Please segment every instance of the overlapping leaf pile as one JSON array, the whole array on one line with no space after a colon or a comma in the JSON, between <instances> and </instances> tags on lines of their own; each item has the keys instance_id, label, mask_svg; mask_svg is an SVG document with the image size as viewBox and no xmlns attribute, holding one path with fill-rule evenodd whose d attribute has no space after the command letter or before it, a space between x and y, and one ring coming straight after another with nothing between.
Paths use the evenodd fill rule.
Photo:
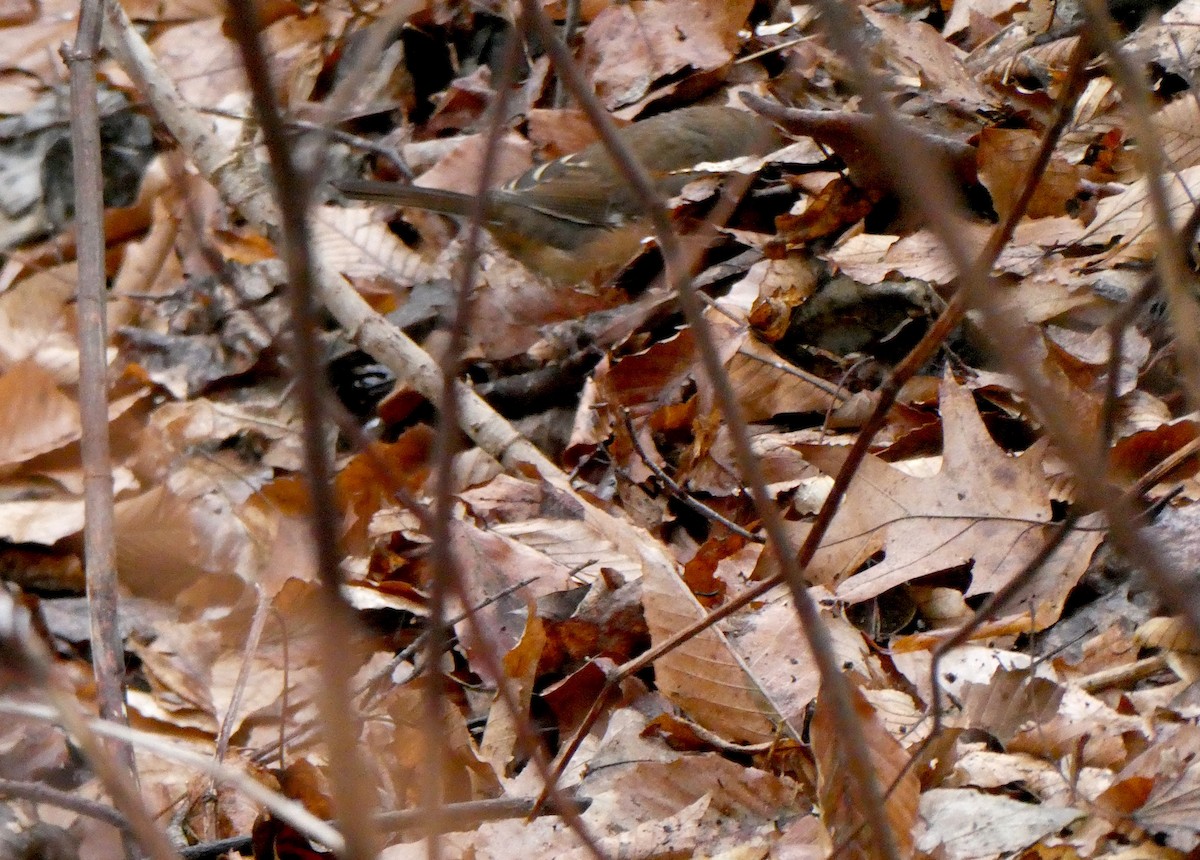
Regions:
<instances>
[{"instance_id":1,"label":"overlapping leaf pile","mask_svg":"<svg viewBox=\"0 0 1200 860\"><path fill-rule=\"evenodd\" d=\"M583 721L618 668L777 573L696 342L647 254L613 282L552 289L488 244L480 261L464 358L476 387L573 475L569 488L469 446L453 458L452 572L430 563L434 408L409 381L392 379L331 322L326 333L333 387L366 428L336 438L346 597L360 618L354 686L368 780L381 811L416 808L429 778L431 737L442 745L444 802L538 797L544 785L529 738L554 755L587 728L559 784L590 803L574 827L555 817L463 823L440 837L445 857L587 857L583 829L605 857L758 857L877 856L813 660L783 588L769 593L621 679L594 725ZM934 360L904 387L806 572L863 726L901 855L965 859L1021 856L1190 856L1200 845L1196 640L1130 561L1111 551L1103 518L1077 502L1074 479L997 355L1009 350L969 315ZM284 275L273 246L188 166L195 153L172 143L152 163L135 206L110 212L112 405L119 560L134 726L229 763L329 814L322 781L332 768L314 721L321 603L308 537L298 414L285 355ZM706 255L697 281L713 298L706 316L774 498L799 546L877 397L876 387L953 295L955 273L932 230L891 192L889 153L871 147L846 71L809 6L720 0L584 2L576 53L603 104L621 120L704 99L739 104L742 92L807 108L807 133L748 171L755 180ZM1085 440L1112 439L1094 468L1143 508L1146 533L1182 571L1200 564L1195 479L1200 428L1179 376L1196 333L1179 330L1192 296L1166 314L1150 275L1161 244L1125 96L1097 60L1027 211L994 267L992 288L1033 337L1021 350ZM298 120L313 115L374 28L392 32L328 149L334 173L394 175L405 162L425 185L474 191L504 18L473 7L276 4L262 9L280 97ZM29 245L31 222L12 217L0 305L0 533L6 578L25 595L82 703L92 700L78 538L83 519L71 244L58 235ZM959 1L940 5L863 5L861 26L881 88L954 171L972 248L1009 214L1062 89L1079 27L1063 4ZM462 243L446 220L416 212L345 206L327 193L313 212L316 253L431 353L442 349ZM148 28L153 55L223 144L258 158L244 76L219 3L125 4ZM1188 222L1200 184L1200 109L1193 90L1200 1L1187 0L1130 28L1122 46L1150 76L1172 228ZM246 834L261 810L241 793L139 749L143 794L166 828L194 842ZM495 152L500 180L593 139L581 111L557 107L549 60L531 49L512 92L512 129ZM48 3L7 20L0 102L15 115L32 109L55 74L42 47L70 38L70 4ZM104 799L58 729L23 719L4 725L3 778ZM424 697L432 673L420 639L435 578L453 576L442 726L431 727ZM118 856L113 828L43 804L36 816L71 833L83 858ZM932 689L933 652L991 596L1020 578L1020 587L940 663ZM680 230L697 232L718 185L699 181L672 204ZM386 858L426 857L419 827L390 837ZM111 62L104 73L137 103L137 86ZM12 805L13 832L31 833L32 807ZM1114 319L1122 323L1120 361L1112 362Z\"/></svg>"}]
</instances>

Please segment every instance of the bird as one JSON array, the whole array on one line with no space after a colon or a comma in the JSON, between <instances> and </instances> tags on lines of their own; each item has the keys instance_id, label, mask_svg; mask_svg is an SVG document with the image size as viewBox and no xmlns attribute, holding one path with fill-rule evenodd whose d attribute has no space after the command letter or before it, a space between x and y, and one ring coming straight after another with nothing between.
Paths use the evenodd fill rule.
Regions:
<instances>
[{"instance_id":1,"label":"bird","mask_svg":"<svg viewBox=\"0 0 1200 860\"><path fill-rule=\"evenodd\" d=\"M641 201L602 143L598 142L574 153L532 168L501 187L488 191L484 203L485 225L501 247L529 269L560 285L576 285L616 270L631 259L652 230ZM666 112L619 129L618 136L651 177L661 197L675 197L687 183L711 172L696 170L697 165L767 154L783 145L784 139L773 123L757 114L731 107L701 105ZM342 179L331 184L346 197L432 211L459 218L468 218L473 210L474 196L458 192L376 180Z\"/></svg>"}]
</instances>

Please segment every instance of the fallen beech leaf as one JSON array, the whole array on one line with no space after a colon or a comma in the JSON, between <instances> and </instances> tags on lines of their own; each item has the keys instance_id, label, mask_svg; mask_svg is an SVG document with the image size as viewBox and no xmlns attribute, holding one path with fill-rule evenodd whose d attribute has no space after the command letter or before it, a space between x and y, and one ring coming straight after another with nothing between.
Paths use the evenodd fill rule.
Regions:
<instances>
[{"instance_id":1,"label":"fallen beech leaf","mask_svg":"<svg viewBox=\"0 0 1200 860\"><path fill-rule=\"evenodd\" d=\"M821 817L834 845L843 849L839 856L865 860L883 857L875 827L889 827L900 857L911 856L920 785L915 768L900 776L908 760L908 755L879 719L875 710L856 686L850 687L852 705L867 742L870 761L881 791L891 791L885 802L886 822L867 821L864 817L861 790L846 760L846 749L839 726L840 715L834 712L829 703L829 696L823 684L811 725L812 746L818 772L818 791ZM892 788L898 777L900 782Z\"/></svg>"},{"instance_id":2,"label":"fallen beech leaf","mask_svg":"<svg viewBox=\"0 0 1200 860\"><path fill-rule=\"evenodd\" d=\"M410 285L430 275L430 267L419 255L403 243L388 227L371 208L323 206L316 209L312 217L312 240L323 260L343 274L352 278L367 278L385 276L399 284Z\"/></svg>"},{"instance_id":3,"label":"fallen beech leaf","mask_svg":"<svg viewBox=\"0 0 1200 860\"><path fill-rule=\"evenodd\" d=\"M762 743L777 738L781 712L769 699L724 635L710 626L655 662L655 677L658 688L700 725L735 743ZM679 575L671 567L657 565L646 567L642 582L646 621L655 645L704 616L706 612Z\"/></svg>"},{"instance_id":4,"label":"fallen beech leaf","mask_svg":"<svg viewBox=\"0 0 1200 860\"><path fill-rule=\"evenodd\" d=\"M992 197L993 206L1002 220L1007 217L1021 189L1023 178L1040 145L1040 137L1031 130L986 128L981 132L978 152L979 178ZM1081 177L1081 169L1056 156L1051 162L1038 185L1025 214L1030 218L1066 215L1066 203L1076 195Z\"/></svg>"},{"instance_id":5,"label":"fallen beech leaf","mask_svg":"<svg viewBox=\"0 0 1200 860\"><path fill-rule=\"evenodd\" d=\"M917 849L928 854L940 849L946 860L988 860L1029 847L1045 836L1060 830L1083 815L1078 809L1020 802L1003 796L993 795L969 789L933 789L921 795L920 812L924 827L917 840Z\"/></svg>"},{"instance_id":6,"label":"fallen beech leaf","mask_svg":"<svg viewBox=\"0 0 1200 860\"><path fill-rule=\"evenodd\" d=\"M518 749L518 721L528 719L528 711L533 692L539 660L546 643L546 633L541 619L531 611L523 635L515 647L503 657L505 680L516 702L518 712L514 714L498 693L493 702L479 750L480 759L489 763L497 774L509 774L515 754L530 754Z\"/></svg>"},{"instance_id":7,"label":"fallen beech leaf","mask_svg":"<svg viewBox=\"0 0 1200 860\"><path fill-rule=\"evenodd\" d=\"M0 376L0 436L0 470L7 470L32 458L78 440L82 431L78 405L59 389L52 375L33 361L22 361Z\"/></svg>"}]
</instances>

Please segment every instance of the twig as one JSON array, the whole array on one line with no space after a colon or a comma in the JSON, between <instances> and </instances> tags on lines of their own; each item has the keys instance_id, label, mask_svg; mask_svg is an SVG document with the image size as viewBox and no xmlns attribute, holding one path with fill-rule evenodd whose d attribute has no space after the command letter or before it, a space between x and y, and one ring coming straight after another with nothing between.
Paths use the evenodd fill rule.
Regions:
<instances>
[{"instance_id":1,"label":"twig","mask_svg":"<svg viewBox=\"0 0 1200 860\"><path fill-rule=\"evenodd\" d=\"M1147 186L1147 195L1156 234L1156 251L1153 256L1155 268L1167 299L1168 310L1175 336L1184 392L1192 410L1200 408L1200 309L1189 287L1194 279L1188 268L1185 244L1172 226L1170 203L1164 181L1167 160L1152 119L1151 95L1143 73L1134 66L1115 36L1115 25L1103 0L1084 0L1083 6L1089 22L1089 40L1106 53L1111 76L1121 92L1137 145L1134 151Z\"/></svg>"},{"instance_id":2,"label":"twig","mask_svg":"<svg viewBox=\"0 0 1200 860\"><path fill-rule=\"evenodd\" d=\"M1101 670L1076 680L1072 683L1086 692L1093 694L1111 688L1122 686L1154 676L1168 667L1165 654L1158 654L1153 656L1141 659L1129 664Z\"/></svg>"},{"instance_id":3,"label":"twig","mask_svg":"<svg viewBox=\"0 0 1200 860\"><path fill-rule=\"evenodd\" d=\"M312 189L296 165L276 99L271 72L260 38L256 7L248 0L229 0L229 22L239 50L268 153L280 219L281 254L288 273L291 320L290 354L303 421L305 473L311 506L310 522L324 609L318 631L323 640L323 658L319 663L321 683L316 694L330 760L336 765L329 770L332 796L345 842L344 856L350 860L369 860L376 855L378 836L371 823L373 792L358 747L358 721L349 705L349 681L357 667L352 641L358 623L341 590L340 554L338 549L337 508L333 493L333 467L326 440L327 415L314 303L317 287L308 217Z\"/></svg>"},{"instance_id":4,"label":"twig","mask_svg":"<svg viewBox=\"0 0 1200 860\"><path fill-rule=\"evenodd\" d=\"M50 723L60 723L86 750L98 746L94 736L113 738L170 761L186 765L234 787L309 838L339 852L345 844L338 831L306 810L302 804L272 791L261 783L235 768L214 761L209 757L179 747L154 734L98 719L89 720L80 715L73 700L67 699L71 710L0 698L0 713L40 719ZM179 856L151 820L147 819L158 840L151 853L154 860L168 860ZM119 809L126 813L135 831L140 826L135 815L129 815L129 809L122 808L122 800L114 796ZM98 771L103 781L109 777L107 773Z\"/></svg>"},{"instance_id":5,"label":"twig","mask_svg":"<svg viewBox=\"0 0 1200 860\"><path fill-rule=\"evenodd\" d=\"M635 451L644 465L661 481L676 498L703 517L719 524L750 542L765 543L764 538L743 528L701 502L679 485L656 464L650 458L639 440L628 410L621 407L620 411L625 427Z\"/></svg>"},{"instance_id":6,"label":"twig","mask_svg":"<svg viewBox=\"0 0 1200 860\"><path fill-rule=\"evenodd\" d=\"M42 784L0 778L0 796L9 796L64 809L101 821L123 831L128 831L130 826L127 818L115 809L79 795L58 790Z\"/></svg>"},{"instance_id":7,"label":"twig","mask_svg":"<svg viewBox=\"0 0 1200 860\"><path fill-rule=\"evenodd\" d=\"M75 45L62 47L61 53L70 70L71 133L78 271L77 306L80 361L79 403L82 432L81 449L85 487L84 547L93 663L101 716L117 722L126 722L124 646L118 624L118 591L115 557L113 483L109 438L105 266L105 245L103 231L103 186L96 75L96 57L100 41L103 0L83 0ZM131 748L114 748L114 756L136 785L138 773Z\"/></svg>"},{"instance_id":8,"label":"twig","mask_svg":"<svg viewBox=\"0 0 1200 860\"><path fill-rule=\"evenodd\" d=\"M843 403L848 399L843 386L831 384L828 380L790 364L748 351L743 348L738 350L738 354L749 359L760 362L781 372L798 378L830 395L831 398L839 403Z\"/></svg>"},{"instance_id":9,"label":"twig","mask_svg":"<svg viewBox=\"0 0 1200 860\"><path fill-rule=\"evenodd\" d=\"M226 753L230 737L240 712L242 698L249 679L254 656L258 649L267 618L272 610L269 600L261 589L255 588L255 611L242 648L243 652L238 674L233 685L232 691L219 728L214 754L217 761L223 760ZM285 676L284 689L285 696L287 684ZM282 710L286 715L286 707Z\"/></svg>"},{"instance_id":10,"label":"twig","mask_svg":"<svg viewBox=\"0 0 1200 860\"><path fill-rule=\"evenodd\" d=\"M459 439L457 400L454 389L462 368L462 358L470 325L471 297L476 277L476 265L482 242L482 230L487 216L486 203L496 172L496 155L503 131L511 84L519 56L519 44L514 31L506 38L493 103L489 106L483 155L472 200L456 286L454 305L441 367L442 389L436 404L439 411L431 454L434 514L430 522L430 561L434 574L429 592L425 637L426 682L422 688L427 769L421 788L421 806L428 823L427 860L438 860L443 855L440 836L446 826L443 776L448 752L444 740L445 677L441 667L442 654L449 648L449 629L445 618L447 598L454 584L462 584L462 572L453 554L453 459Z\"/></svg>"},{"instance_id":11,"label":"twig","mask_svg":"<svg viewBox=\"0 0 1200 860\"><path fill-rule=\"evenodd\" d=\"M448 804L444 807L451 832L471 829L485 822L528 817L532 813L539 815L550 814L535 809L535 798L498 798L493 800L473 801ZM180 853L185 860L213 860L231 852L241 852L251 847L251 836L241 836L217 840L183 848ZM376 822L380 827L395 831L404 831L420 827L426 823L421 809L386 812L377 815ZM584 797L570 798L570 804L577 815L591 807L592 799Z\"/></svg>"}]
</instances>

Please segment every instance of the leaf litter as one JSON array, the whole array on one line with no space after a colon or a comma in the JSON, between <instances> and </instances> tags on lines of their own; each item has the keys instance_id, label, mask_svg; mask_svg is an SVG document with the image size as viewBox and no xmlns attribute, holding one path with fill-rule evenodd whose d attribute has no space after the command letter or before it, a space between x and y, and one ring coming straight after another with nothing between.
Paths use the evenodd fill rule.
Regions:
<instances>
[{"instance_id":1,"label":"leaf litter","mask_svg":"<svg viewBox=\"0 0 1200 860\"><path fill-rule=\"evenodd\" d=\"M440 779L446 803L537 798L543 787L530 738L561 754L562 785L587 806L579 819L605 857L880 857L848 771L838 726L788 596L773 590L630 673L641 656L778 571L737 465L729 421L700 365L695 336L657 285L650 251L610 282L551 289L486 242L464 356L470 380L526 434L573 474L573 493L468 446L453 459L451 548L465 585L449 606ZM889 412L806 573L847 680L876 774L891 786L884 813L903 857L1106 856L1134 850L1182 858L1198 847L1196 637L1108 541L1105 521L1082 507L1037 414L995 361L986 333L970 315ZM110 392L123 631L135 728L228 763L328 818L331 762L315 728L320 585L307 539L299 419L284 356L283 284L271 245L164 148L141 185L141 199L109 224L112 335ZM763 162L699 268L718 351L793 539L803 541L884 378L951 295L956 275L931 231L888 194L886 153L868 147L845 67L804 5L642 0L583 4L579 59L606 107L623 121L696 101L772 97L807 109L808 132ZM1157 299L1128 317L1113 394L1109 324L1146 279L1159 247L1126 107L1099 64L993 278L1006 308L1037 331L1039 370L1084 438L1096 438L1111 413L1111 443L1096 468L1140 504L1148 534L1182 570L1194 570L1197 434ZM331 323L323 336L340 375L330 381L365 425L334 432L345 591L357 614L355 700L372 793L381 811L413 810L429 777L424 629L437 570L430 560L434 410L413 385L385 376ZM94 701L79 580L83 495L71 257L54 230L5 209L9 237L0 305L1 570L55 652L58 672L87 709ZM1006 215L1049 121L1073 42L1068 11L959 0L947 6L866 6L862 26L882 87L960 179L972 248ZM476 9L446 17L411 4L397 49L384 52L329 159L346 176L414 166L418 183L469 191L478 167L502 18ZM439 356L461 244L449 222L417 213L355 208L329 198L314 213L316 251L430 353ZM255 159L248 93L220 8L194 3L143 7L158 61L226 144ZM1194 211L1197 121L1189 40L1197 5L1187 1L1130 29L1124 44L1152 74L1173 227ZM335 4L272 6L265 21L281 98L297 120L315 111L383 7ZM180 845L267 831L277 856L302 856L296 839L234 787L185 773L139 748L143 796ZM560 106L546 60L534 53L514 88L505 175L586 145L592 133L575 108ZM1 728L0 777L106 802L94 777L51 726L16 718ZM560 817L462 821L440 838L447 857L591 856ZM28 844L65 830L78 858L116 856L112 827L50 803L14 800L0 808ZM11 111L30 109L43 94L47 52L6 49ZM12 46L50 39L61 16L48 5L5 22ZM684 233L702 224L716 185L706 180L672 203ZM1020 579L1020 588L956 648L938 650L985 600ZM410 824L387 838L384 858L427 856L423 830ZM108 61L104 78L136 98L128 73ZM1042 552L1070 509L1075 525L1052 554ZM600 721L583 719L603 694Z\"/></svg>"}]
</instances>

